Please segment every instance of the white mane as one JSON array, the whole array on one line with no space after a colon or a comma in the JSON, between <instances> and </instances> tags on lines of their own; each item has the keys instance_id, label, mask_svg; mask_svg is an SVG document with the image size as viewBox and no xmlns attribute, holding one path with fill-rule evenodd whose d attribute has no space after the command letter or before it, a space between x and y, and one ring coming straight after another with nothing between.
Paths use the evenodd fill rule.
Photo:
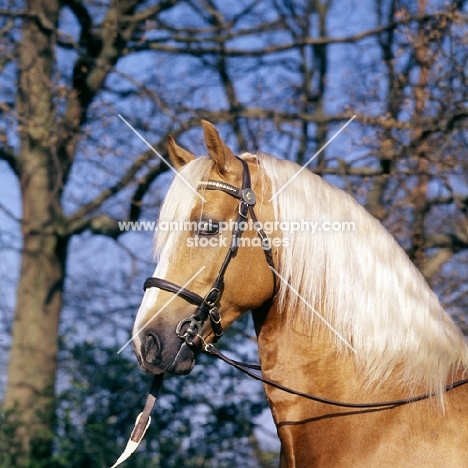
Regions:
<instances>
[{"instance_id":1,"label":"white mane","mask_svg":"<svg viewBox=\"0 0 468 468\"><path fill-rule=\"evenodd\" d=\"M264 182L270 182L273 194L282 189L273 202L276 221L355 221L355 232L320 231L313 234L305 231L283 232L281 236L289 238L289 247L281 247L277 265L281 276L323 316L335 330L351 344L356 351L355 360L357 369L365 375L367 386L377 385L391 376L398 385L403 385L410 395L421 393L421 389L443 395L445 386L459 369L468 370L468 348L461 332L442 308L436 296L430 289L422 276L389 233L368 213L349 196L305 169L286 188L281 189L300 170L297 164L260 153L256 156ZM188 220L195 197L194 192L176 176L161 209L160 220ZM316 315L282 282L277 295L279 309L296 311L305 318L312 336L320 323ZM208 158L199 158L183 168L181 175L194 187L208 176L213 162ZM155 243L156 254L166 256L175 251L184 232L157 232ZM335 334L329 333L339 351L348 352L347 347ZM262 203L267 202L264 194L257 194ZM242 158L256 158L248 153ZM256 214L262 222L260 209Z\"/></svg>"},{"instance_id":2,"label":"white mane","mask_svg":"<svg viewBox=\"0 0 468 468\"><path fill-rule=\"evenodd\" d=\"M281 250L280 273L356 350L356 364L366 375L368 385L377 384L392 376L399 385L403 384L412 395L421 391L422 386L429 392L443 393L447 380L451 380L455 371L468 368L468 350L463 334L442 308L436 296L402 249L380 223L348 195L309 171L303 171L273 199L276 219L290 221L306 220L313 221L355 221L355 232L287 232L282 234L289 238L289 246ZM297 164L259 153L258 157L260 166L271 183L273 194L280 190L300 169ZM298 310L309 321L311 332L318 321L315 314L282 282L278 296L280 309ZM333 333L338 348L342 350L346 345Z\"/></svg>"}]
</instances>

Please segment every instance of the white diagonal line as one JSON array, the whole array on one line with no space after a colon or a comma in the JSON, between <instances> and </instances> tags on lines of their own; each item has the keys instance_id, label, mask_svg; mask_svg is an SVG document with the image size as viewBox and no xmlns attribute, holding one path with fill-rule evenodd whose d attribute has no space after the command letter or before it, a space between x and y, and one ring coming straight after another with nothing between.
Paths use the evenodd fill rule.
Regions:
<instances>
[{"instance_id":1,"label":"white diagonal line","mask_svg":"<svg viewBox=\"0 0 468 468\"><path fill-rule=\"evenodd\" d=\"M328 323L302 295L292 286L290 285L288 281L281 276L274 268L270 266L270 268L276 276L288 286L297 296L301 301L309 307L316 316L336 334L341 341L345 344L357 355L357 352L349 343L332 325Z\"/></svg>"},{"instance_id":2,"label":"white diagonal line","mask_svg":"<svg viewBox=\"0 0 468 468\"><path fill-rule=\"evenodd\" d=\"M345 125L327 141L327 143L322 146L319 151L318 151L295 173L293 177L288 180L288 182L283 185L269 200L269 203L296 178L307 166L310 162L314 159L334 140L351 122L357 115L353 115Z\"/></svg>"},{"instance_id":3,"label":"white diagonal line","mask_svg":"<svg viewBox=\"0 0 468 468\"><path fill-rule=\"evenodd\" d=\"M137 330L137 331L119 350L116 354L120 354L135 338L142 330L146 328L153 319L164 309L177 297L178 297L181 291L186 288L186 286L192 282L194 278L204 270L207 266L203 266L182 286L181 286L179 290L158 310L144 326Z\"/></svg>"},{"instance_id":4,"label":"white diagonal line","mask_svg":"<svg viewBox=\"0 0 468 468\"><path fill-rule=\"evenodd\" d=\"M165 164L167 164L170 169L204 202L206 202L205 198L201 195L199 193L195 188L191 186L189 182L183 177L180 174L172 165L168 163L154 147L120 114L118 114L119 118L145 143Z\"/></svg>"}]
</instances>

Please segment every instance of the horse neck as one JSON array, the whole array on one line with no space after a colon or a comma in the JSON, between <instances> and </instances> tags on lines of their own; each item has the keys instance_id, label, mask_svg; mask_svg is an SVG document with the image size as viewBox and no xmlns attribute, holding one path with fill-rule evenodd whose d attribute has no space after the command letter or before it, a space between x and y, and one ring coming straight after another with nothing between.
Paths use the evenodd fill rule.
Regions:
<instances>
[{"instance_id":1,"label":"horse neck","mask_svg":"<svg viewBox=\"0 0 468 468\"><path fill-rule=\"evenodd\" d=\"M453 459L451 466L465 466L468 417L464 410L468 396L468 385L450 391L450 401L443 412L434 402L428 400L395 408L368 410L340 408L295 396L265 384L265 390L281 442L281 466L295 467L330 466L342 467L355 466L439 466L439 462L432 463L432 454L428 455L428 439L426 434L437 434L437 449L441 460ZM353 355L337 355L326 332L315 333L312 337L300 331L302 325L299 321L290 326L285 326L284 317L273 308L255 311L253 316L258 338L260 362L264 376L295 390L343 402L364 403L393 400L407 396L387 390L385 383L376 394L366 390L355 370ZM412 435L411 444L407 443L408 434Z\"/></svg>"},{"instance_id":2,"label":"horse neck","mask_svg":"<svg viewBox=\"0 0 468 468\"><path fill-rule=\"evenodd\" d=\"M366 388L364 376L359 374L356 369L353 351L338 351L331 336L332 331L324 326L312 331L299 315L291 320L287 316L295 311L280 311L275 306L258 310L252 314L258 338L258 352L263 375L268 379L275 381L295 390L339 401L360 403L359 402L384 401L407 397L396 391L390 381L382 385L377 392ZM280 391L267 386L265 391L273 407L276 400L295 399ZM316 408L322 413L323 405L309 401L306 405L313 414ZM301 411L305 410L303 405Z\"/></svg>"}]
</instances>

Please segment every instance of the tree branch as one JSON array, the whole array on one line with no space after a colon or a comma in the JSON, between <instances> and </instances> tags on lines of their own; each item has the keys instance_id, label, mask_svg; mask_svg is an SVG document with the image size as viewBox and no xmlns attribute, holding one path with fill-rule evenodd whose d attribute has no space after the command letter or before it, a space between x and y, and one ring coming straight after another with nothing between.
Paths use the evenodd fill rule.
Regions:
<instances>
[{"instance_id":1,"label":"tree branch","mask_svg":"<svg viewBox=\"0 0 468 468\"><path fill-rule=\"evenodd\" d=\"M121 18L122 22L129 23L141 23L147 20L152 19L157 16L161 12L174 6L177 2L177 0L166 0L164 1L160 1L156 4L149 7L145 10L140 11L131 15L122 15Z\"/></svg>"},{"instance_id":2,"label":"tree branch","mask_svg":"<svg viewBox=\"0 0 468 468\"><path fill-rule=\"evenodd\" d=\"M426 249L433 248L448 248L454 251L468 248L468 235L454 232L449 234L436 234L425 236L425 241L424 245Z\"/></svg>"},{"instance_id":3,"label":"tree branch","mask_svg":"<svg viewBox=\"0 0 468 468\"><path fill-rule=\"evenodd\" d=\"M89 229L93 234L104 235L116 239L122 232L119 227L118 221L106 215L98 215L93 217L76 219L71 220L67 219L64 223L65 228L60 234L64 237L68 237L72 235L80 234Z\"/></svg>"},{"instance_id":4,"label":"tree branch","mask_svg":"<svg viewBox=\"0 0 468 468\"><path fill-rule=\"evenodd\" d=\"M19 173L18 162L16 155L11 151L5 148L0 147L0 159L6 161L12 170L15 174L15 175L19 177Z\"/></svg>"},{"instance_id":5,"label":"tree branch","mask_svg":"<svg viewBox=\"0 0 468 468\"><path fill-rule=\"evenodd\" d=\"M69 227L66 234L70 235L83 230L82 224L87 222L86 217L102 206L102 204L116 194L133 181L136 174L140 169L142 169L149 160L154 157L154 153L152 151L148 150L137 158L117 183L112 186L105 189L95 198L81 207L72 215L66 218L66 222Z\"/></svg>"},{"instance_id":6,"label":"tree branch","mask_svg":"<svg viewBox=\"0 0 468 468\"><path fill-rule=\"evenodd\" d=\"M388 24L379 26L357 34L347 36L333 37L299 37L293 42L278 44L265 47L261 49L243 49L226 47L225 52L227 57L253 57L279 53L295 49L300 46L310 45L315 46L346 43L355 43L374 35L378 35L386 31L392 30L401 25L406 25L412 21L422 22L434 19L439 20L452 18L452 13L441 12L437 13L430 13L411 15L395 20ZM251 31L241 31L235 34L226 34L222 39L215 35L207 38L205 30L201 39L195 39L193 34L203 31L198 30L194 30L192 35L172 35L168 38L169 44L160 42L162 40L151 41L147 41L132 47L128 50L135 51L152 50L175 53L188 54L198 56L218 53L219 50L218 45L209 46L206 44L218 42L222 40L227 42L245 36L252 35ZM181 46L173 45L174 42L182 44Z\"/></svg>"},{"instance_id":7,"label":"tree branch","mask_svg":"<svg viewBox=\"0 0 468 468\"><path fill-rule=\"evenodd\" d=\"M0 203L0 211L2 211L6 216L12 220L17 223L20 223L21 219L17 218L12 211L7 208L4 204Z\"/></svg>"},{"instance_id":8,"label":"tree branch","mask_svg":"<svg viewBox=\"0 0 468 468\"><path fill-rule=\"evenodd\" d=\"M67 236L81 233L89 229L92 233L107 236L116 239L123 233L119 226L118 221L106 215L100 215L92 217L87 217L86 214L95 209L99 208L104 201L123 188L121 184L127 182L133 178L130 170L122 180L117 184L103 192L91 202L81 208L72 216L66 219L64 223L65 229L62 235ZM131 199L129 209L129 215L127 221L138 221L141 211L141 202L152 183L158 176L168 170L168 166L162 163L158 163L149 170L139 181L136 189Z\"/></svg>"},{"instance_id":9,"label":"tree branch","mask_svg":"<svg viewBox=\"0 0 468 468\"><path fill-rule=\"evenodd\" d=\"M451 259L454 253L452 249L448 248L440 248L434 255L425 261L420 270L424 277L429 280L437 274L445 263Z\"/></svg>"},{"instance_id":10,"label":"tree branch","mask_svg":"<svg viewBox=\"0 0 468 468\"><path fill-rule=\"evenodd\" d=\"M454 203L456 206L461 207L468 207L468 196L457 196L449 195L447 196L440 196L436 198L431 198L426 202L430 205L445 205Z\"/></svg>"},{"instance_id":11,"label":"tree branch","mask_svg":"<svg viewBox=\"0 0 468 468\"><path fill-rule=\"evenodd\" d=\"M102 88L107 77L123 53L133 35L139 23L127 21L140 2L136 0L131 0L113 3L102 22L99 35L92 33L92 21L89 13L82 3L75 0L69 0L68 4L81 23L82 27L79 45L87 51L77 59L73 71L73 84L62 120L59 125L58 155L64 166L64 172L68 173L74 158L80 128L86 120L89 106L97 94ZM175 4L173 0L169 0L158 4L159 12Z\"/></svg>"},{"instance_id":12,"label":"tree branch","mask_svg":"<svg viewBox=\"0 0 468 468\"><path fill-rule=\"evenodd\" d=\"M139 219L141 211L141 202L146 194L151 185L157 177L168 170L169 168L167 165L160 162L151 168L139 181L136 189L133 195L130 203L129 216L129 221L135 221Z\"/></svg>"},{"instance_id":13,"label":"tree branch","mask_svg":"<svg viewBox=\"0 0 468 468\"><path fill-rule=\"evenodd\" d=\"M229 109L234 111L240 107L239 101L237 97L235 86L229 74L227 60L226 62L225 41L220 41L219 50L217 56L216 70L219 74L221 82L223 86L227 100L229 104ZM210 21L218 30L217 34L220 38L225 36L224 32L225 28L222 19L222 14L218 11L214 5L211 5L210 11L211 15ZM233 120L233 124L234 132L237 138L239 148L246 148L246 142L241 129L239 118L235 117Z\"/></svg>"}]
</instances>

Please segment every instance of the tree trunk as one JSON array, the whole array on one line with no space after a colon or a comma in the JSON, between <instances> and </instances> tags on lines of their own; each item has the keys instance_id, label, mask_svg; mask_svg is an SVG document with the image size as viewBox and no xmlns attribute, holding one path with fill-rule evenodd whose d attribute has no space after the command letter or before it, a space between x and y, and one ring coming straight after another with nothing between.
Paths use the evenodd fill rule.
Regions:
<instances>
[{"instance_id":1,"label":"tree trunk","mask_svg":"<svg viewBox=\"0 0 468 468\"><path fill-rule=\"evenodd\" d=\"M64 276L67 242L54 235L39 232L25 235L20 278L17 296L12 345L9 364L8 381L4 402L5 410L14 409L14 422L19 424L16 436L22 453L17 454L19 466L25 465L28 458L43 460L50 454L54 416L54 388L57 368L58 338L58 326L62 300L62 286ZM38 190L32 190L36 195Z\"/></svg>"},{"instance_id":2,"label":"tree trunk","mask_svg":"<svg viewBox=\"0 0 468 468\"><path fill-rule=\"evenodd\" d=\"M53 54L59 6L56 0L30 1L28 7L29 17L24 20L23 36L19 53L19 68L17 100L16 104L21 124L20 130L21 146L18 164L23 203L22 229L23 245L20 280L18 288L4 410L13 410L12 417L18 425L15 437L20 449L15 456L15 466L25 466L30 459L46 461L51 449L52 433L54 418L54 388L56 375L58 346L57 336L62 297L68 239L60 236L61 218L60 199L65 175L54 152L53 110L52 106L53 98L51 89Z\"/></svg>"}]
</instances>

